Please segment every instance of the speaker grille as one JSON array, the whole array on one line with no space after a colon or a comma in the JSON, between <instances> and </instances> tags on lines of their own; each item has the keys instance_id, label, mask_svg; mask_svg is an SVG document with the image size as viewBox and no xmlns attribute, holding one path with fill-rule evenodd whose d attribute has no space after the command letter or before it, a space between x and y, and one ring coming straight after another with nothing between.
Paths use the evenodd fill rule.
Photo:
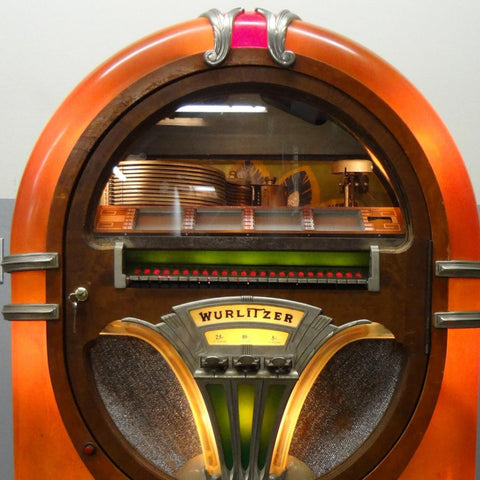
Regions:
<instances>
[{"instance_id":1,"label":"speaker grille","mask_svg":"<svg viewBox=\"0 0 480 480\"><path fill-rule=\"evenodd\" d=\"M346 346L333 357L318 378L308 395L295 430L290 453L308 465L318 477L332 470L356 451L366 440L378 424L385 412L392 398L404 364L404 353L400 345L392 340L362 340Z\"/></svg>"},{"instance_id":2,"label":"speaker grille","mask_svg":"<svg viewBox=\"0 0 480 480\"><path fill-rule=\"evenodd\" d=\"M146 342L130 337L105 336L98 339L90 349L89 354L98 391L115 425L130 444L146 459L162 471L172 475L189 460L202 452L190 408L180 385L162 356ZM297 424L290 453L310 467L316 476L320 476L332 470L355 452L366 440L381 420L392 398L405 361L405 353L398 343L388 340L362 340L346 346L334 356L318 378L308 395Z\"/></svg>"},{"instance_id":3,"label":"speaker grille","mask_svg":"<svg viewBox=\"0 0 480 480\"><path fill-rule=\"evenodd\" d=\"M143 341L130 337L103 336L98 338L90 349L89 354L98 391L115 425L129 443L147 460L165 473L173 474L187 461L201 453L200 443L191 411L180 384L163 358L153 347Z\"/></svg>"}]
</instances>

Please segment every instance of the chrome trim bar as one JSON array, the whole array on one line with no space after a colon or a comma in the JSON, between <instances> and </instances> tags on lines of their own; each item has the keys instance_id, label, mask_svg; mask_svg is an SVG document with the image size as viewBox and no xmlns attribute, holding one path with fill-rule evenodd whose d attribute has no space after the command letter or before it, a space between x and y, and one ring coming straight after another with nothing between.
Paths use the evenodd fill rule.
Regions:
<instances>
[{"instance_id":1,"label":"chrome trim bar","mask_svg":"<svg viewBox=\"0 0 480 480\"><path fill-rule=\"evenodd\" d=\"M371 245L370 250L370 269L368 281L368 290L376 292L380 291L380 251L378 245Z\"/></svg>"},{"instance_id":2,"label":"chrome trim bar","mask_svg":"<svg viewBox=\"0 0 480 480\"><path fill-rule=\"evenodd\" d=\"M45 253L31 253L10 255L3 257L2 265L4 273L10 273L20 271L38 270L49 269L54 269L59 267L58 253Z\"/></svg>"},{"instance_id":3,"label":"chrome trim bar","mask_svg":"<svg viewBox=\"0 0 480 480\"><path fill-rule=\"evenodd\" d=\"M442 329L451 328L480 328L480 311L457 311L453 312L436 312L434 315L434 326L437 328L444 328Z\"/></svg>"},{"instance_id":4,"label":"chrome trim bar","mask_svg":"<svg viewBox=\"0 0 480 480\"><path fill-rule=\"evenodd\" d=\"M59 257L58 253L50 252L26 253L22 254L4 255L4 239L0 237L0 284L4 283L4 274L22 271L26 271L50 269L55 269L59 267Z\"/></svg>"},{"instance_id":5,"label":"chrome trim bar","mask_svg":"<svg viewBox=\"0 0 480 480\"><path fill-rule=\"evenodd\" d=\"M436 273L435 271L437 277L469 278L480 278L480 261L449 260L450 261L437 261L436 264Z\"/></svg>"},{"instance_id":6,"label":"chrome trim bar","mask_svg":"<svg viewBox=\"0 0 480 480\"><path fill-rule=\"evenodd\" d=\"M5 320L21 320L25 321L34 320L59 320L59 304L8 304L3 306L2 313Z\"/></svg>"},{"instance_id":7,"label":"chrome trim bar","mask_svg":"<svg viewBox=\"0 0 480 480\"><path fill-rule=\"evenodd\" d=\"M127 283L126 282L126 276L123 272L123 250L124 246L123 242L117 241L114 246L114 287L118 289L119 288L126 288Z\"/></svg>"}]
</instances>

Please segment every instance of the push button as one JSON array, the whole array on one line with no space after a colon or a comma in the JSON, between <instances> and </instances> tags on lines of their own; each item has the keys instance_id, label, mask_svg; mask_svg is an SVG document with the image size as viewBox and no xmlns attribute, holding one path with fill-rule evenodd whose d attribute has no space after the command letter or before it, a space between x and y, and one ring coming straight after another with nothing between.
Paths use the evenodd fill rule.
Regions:
<instances>
[{"instance_id":1,"label":"push button","mask_svg":"<svg viewBox=\"0 0 480 480\"><path fill-rule=\"evenodd\" d=\"M228 369L229 361L227 357L209 356L201 358L201 367L210 372L224 372Z\"/></svg>"},{"instance_id":2,"label":"push button","mask_svg":"<svg viewBox=\"0 0 480 480\"><path fill-rule=\"evenodd\" d=\"M243 373L254 373L258 371L260 367L260 358L249 355L244 355L239 357L234 360L234 367L239 371Z\"/></svg>"},{"instance_id":3,"label":"push button","mask_svg":"<svg viewBox=\"0 0 480 480\"><path fill-rule=\"evenodd\" d=\"M292 367L292 359L284 357L276 357L265 360L265 364L266 368L271 372L269 373L278 374L287 374L291 371Z\"/></svg>"}]
</instances>

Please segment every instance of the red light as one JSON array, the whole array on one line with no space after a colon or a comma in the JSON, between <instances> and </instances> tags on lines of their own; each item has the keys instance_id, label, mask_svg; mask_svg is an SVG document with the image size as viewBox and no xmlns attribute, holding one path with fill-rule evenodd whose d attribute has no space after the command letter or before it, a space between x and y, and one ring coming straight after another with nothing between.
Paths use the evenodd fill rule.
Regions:
<instances>
[{"instance_id":1,"label":"red light","mask_svg":"<svg viewBox=\"0 0 480 480\"><path fill-rule=\"evenodd\" d=\"M192 271L192 275L199 275L199 270L195 269Z\"/></svg>"},{"instance_id":2,"label":"red light","mask_svg":"<svg viewBox=\"0 0 480 480\"><path fill-rule=\"evenodd\" d=\"M276 276L276 272L274 271L270 271L269 274L270 277L274 277Z\"/></svg>"},{"instance_id":3,"label":"red light","mask_svg":"<svg viewBox=\"0 0 480 480\"><path fill-rule=\"evenodd\" d=\"M250 272L250 276L253 277L255 277L257 275L256 271L251 270L253 271Z\"/></svg>"},{"instance_id":4,"label":"red light","mask_svg":"<svg viewBox=\"0 0 480 480\"><path fill-rule=\"evenodd\" d=\"M240 273L241 276L243 277L247 276L247 272L244 270L243 269Z\"/></svg>"},{"instance_id":5,"label":"red light","mask_svg":"<svg viewBox=\"0 0 480 480\"><path fill-rule=\"evenodd\" d=\"M287 274L283 271L279 272L279 274L280 277L285 277L286 275Z\"/></svg>"},{"instance_id":6,"label":"red light","mask_svg":"<svg viewBox=\"0 0 480 480\"><path fill-rule=\"evenodd\" d=\"M174 269L172 273L173 273L173 275L177 276L181 273L180 272L178 269Z\"/></svg>"},{"instance_id":7,"label":"red light","mask_svg":"<svg viewBox=\"0 0 480 480\"><path fill-rule=\"evenodd\" d=\"M166 275L170 275L170 270L168 269L164 269L163 274Z\"/></svg>"},{"instance_id":8,"label":"red light","mask_svg":"<svg viewBox=\"0 0 480 480\"><path fill-rule=\"evenodd\" d=\"M138 268L136 270L135 268L134 274L138 275L142 273L142 270Z\"/></svg>"},{"instance_id":9,"label":"red light","mask_svg":"<svg viewBox=\"0 0 480 480\"><path fill-rule=\"evenodd\" d=\"M296 276L295 272L291 271L288 273L288 276L292 278Z\"/></svg>"},{"instance_id":10,"label":"red light","mask_svg":"<svg viewBox=\"0 0 480 480\"><path fill-rule=\"evenodd\" d=\"M314 277L314 272L310 271L307 273L307 276L311 278Z\"/></svg>"},{"instance_id":11,"label":"red light","mask_svg":"<svg viewBox=\"0 0 480 480\"><path fill-rule=\"evenodd\" d=\"M266 275L267 275L265 271L260 271L259 274L260 277L266 277Z\"/></svg>"},{"instance_id":12,"label":"red light","mask_svg":"<svg viewBox=\"0 0 480 480\"><path fill-rule=\"evenodd\" d=\"M333 278L334 276L333 272L327 272L327 277L329 278Z\"/></svg>"},{"instance_id":13,"label":"red light","mask_svg":"<svg viewBox=\"0 0 480 480\"><path fill-rule=\"evenodd\" d=\"M223 270L221 273L222 276L227 276L228 275L228 271L227 270Z\"/></svg>"},{"instance_id":14,"label":"red light","mask_svg":"<svg viewBox=\"0 0 480 480\"><path fill-rule=\"evenodd\" d=\"M317 272L317 277L323 277L324 275L324 273L322 272Z\"/></svg>"},{"instance_id":15,"label":"red light","mask_svg":"<svg viewBox=\"0 0 480 480\"><path fill-rule=\"evenodd\" d=\"M190 273L188 269L184 269L182 272L183 275L189 275L189 273Z\"/></svg>"},{"instance_id":16,"label":"red light","mask_svg":"<svg viewBox=\"0 0 480 480\"><path fill-rule=\"evenodd\" d=\"M159 275L161 273L160 269L154 269L153 273L156 275Z\"/></svg>"},{"instance_id":17,"label":"red light","mask_svg":"<svg viewBox=\"0 0 480 480\"><path fill-rule=\"evenodd\" d=\"M356 278L362 278L362 274L360 272L356 272L355 275Z\"/></svg>"},{"instance_id":18,"label":"red light","mask_svg":"<svg viewBox=\"0 0 480 480\"><path fill-rule=\"evenodd\" d=\"M341 272L336 272L336 277L339 278L343 278L343 273Z\"/></svg>"},{"instance_id":19,"label":"red light","mask_svg":"<svg viewBox=\"0 0 480 480\"><path fill-rule=\"evenodd\" d=\"M346 272L345 275L347 278L353 278L353 274L350 272Z\"/></svg>"},{"instance_id":20,"label":"red light","mask_svg":"<svg viewBox=\"0 0 480 480\"><path fill-rule=\"evenodd\" d=\"M151 269L147 268L146 270L145 268L143 273L146 275L150 275L151 273Z\"/></svg>"},{"instance_id":21,"label":"red light","mask_svg":"<svg viewBox=\"0 0 480 480\"><path fill-rule=\"evenodd\" d=\"M237 276L238 274L239 273L235 270L232 270L231 273L232 276Z\"/></svg>"},{"instance_id":22,"label":"red light","mask_svg":"<svg viewBox=\"0 0 480 480\"><path fill-rule=\"evenodd\" d=\"M210 275L209 274L208 270L203 270L202 273L202 275L206 276Z\"/></svg>"},{"instance_id":23,"label":"red light","mask_svg":"<svg viewBox=\"0 0 480 480\"><path fill-rule=\"evenodd\" d=\"M83 453L86 455L91 456L95 455L96 451L96 447L91 443L86 443L83 448Z\"/></svg>"},{"instance_id":24,"label":"red light","mask_svg":"<svg viewBox=\"0 0 480 480\"><path fill-rule=\"evenodd\" d=\"M214 276L218 276L218 271L216 270L212 270L211 275Z\"/></svg>"},{"instance_id":25,"label":"red light","mask_svg":"<svg viewBox=\"0 0 480 480\"><path fill-rule=\"evenodd\" d=\"M297 275L298 275L298 277L302 278L306 275L305 274L303 271L299 271Z\"/></svg>"}]
</instances>

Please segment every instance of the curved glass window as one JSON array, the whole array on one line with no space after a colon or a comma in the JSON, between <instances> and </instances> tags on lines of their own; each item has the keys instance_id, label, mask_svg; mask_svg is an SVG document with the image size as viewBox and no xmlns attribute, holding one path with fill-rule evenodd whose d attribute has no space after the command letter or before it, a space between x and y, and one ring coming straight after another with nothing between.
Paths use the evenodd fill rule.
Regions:
<instances>
[{"instance_id":1,"label":"curved glass window","mask_svg":"<svg viewBox=\"0 0 480 480\"><path fill-rule=\"evenodd\" d=\"M115 166L102 196L95 224L95 232L148 232L172 235L200 234L229 235L281 234L286 235L352 234L402 236L405 232L403 216L388 175L378 160L349 132L317 107L303 101L257 93L233 93L220 97L210 97L181 103L133 141L128 152Z\"/></svg>"}]
</instances>

